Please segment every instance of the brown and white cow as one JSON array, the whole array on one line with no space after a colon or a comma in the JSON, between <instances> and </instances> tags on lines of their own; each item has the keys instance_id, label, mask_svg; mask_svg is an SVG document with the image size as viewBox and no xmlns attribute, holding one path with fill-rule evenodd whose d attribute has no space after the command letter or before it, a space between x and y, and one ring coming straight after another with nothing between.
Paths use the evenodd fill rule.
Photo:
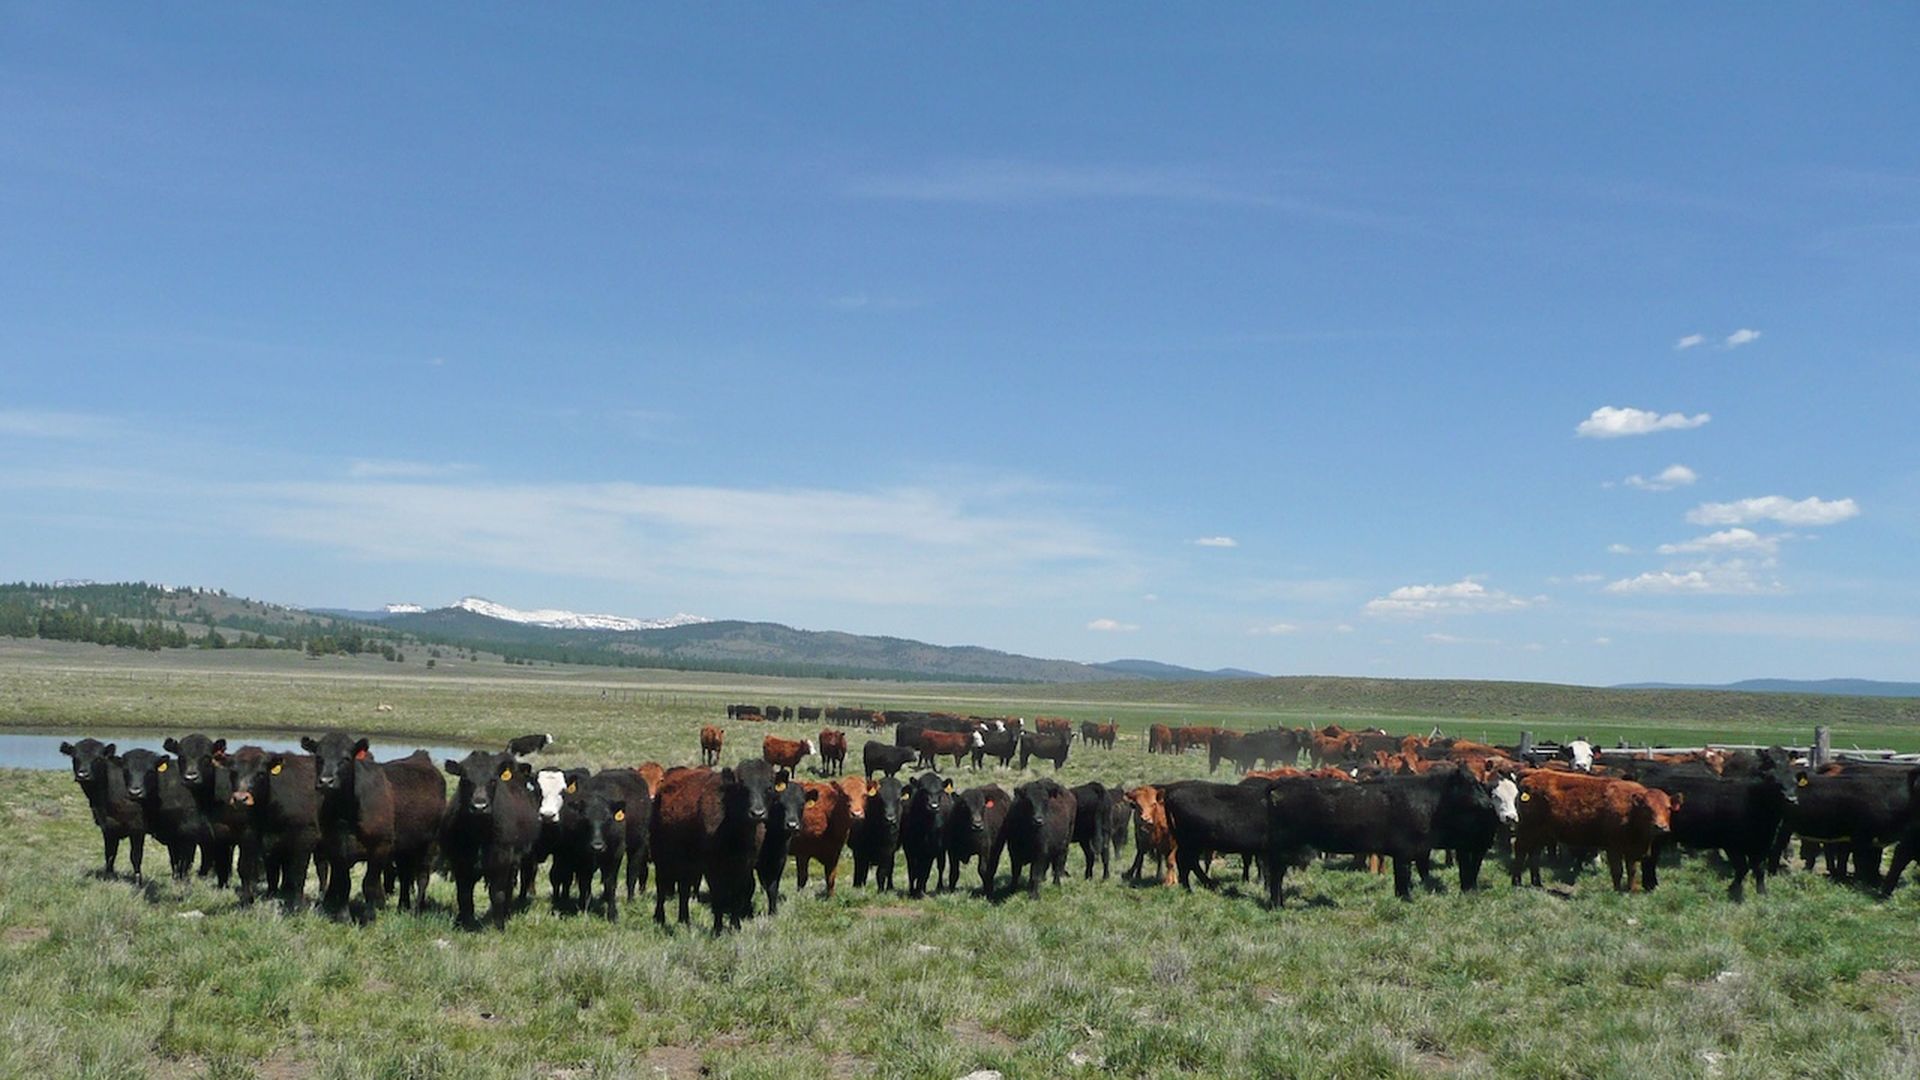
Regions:
<instances>
[{"instance_id":1,"label":"brown and white cow","mask_svg":"<svg viewBox=\"0 0 1920 1080\"><path fill-rule=\"evenodd\" d=\"M763 738L763 758L767 763L776 767L791 770L795 769L803 758L814 753L814 745L811 740L792 740L770 735Z\"/></svg>"}]
</instances>

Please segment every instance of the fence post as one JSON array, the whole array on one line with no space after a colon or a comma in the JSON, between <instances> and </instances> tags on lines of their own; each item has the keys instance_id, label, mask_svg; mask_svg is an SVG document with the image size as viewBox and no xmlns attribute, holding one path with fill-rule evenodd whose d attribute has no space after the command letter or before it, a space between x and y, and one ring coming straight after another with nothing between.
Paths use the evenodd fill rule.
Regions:
<instances>
[{"instance_id":1,"label":"fence post","mask_svg":"<svg viewBox=\"0 0 1920 1080\"><path fill-rule=\"evenodd\" d=\"M1520 733L1520 737L1516 752L1523 761L1533 752L1534 738L1533 733L1528 730L1524 730Z\"/></svg>"},{"instance_id":2,"label":"fence post","mask_svg":"<svg viewBox=\"0 0 1920 1080\"><path fill-rule=\"evenodd\" d=\"M1830 728L1825 725L1818 725L1815 730L1813 746L1810 753L1810 767L1818 768L1827 764L1831 757L1830 738Z\"/></svg>"}]
</instances>

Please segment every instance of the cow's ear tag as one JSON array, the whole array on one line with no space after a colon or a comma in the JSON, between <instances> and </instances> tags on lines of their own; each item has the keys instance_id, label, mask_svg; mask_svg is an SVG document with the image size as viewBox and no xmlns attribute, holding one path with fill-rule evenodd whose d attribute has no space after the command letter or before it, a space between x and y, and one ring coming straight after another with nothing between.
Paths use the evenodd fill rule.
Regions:
<instances>
[{"instance_id":1,"label":"cow's ear tag","mask_svg":"<svg viewBox=\"0 0 1920 1080\"><path fill-rule=\"evenodd\" d=\"M510 767L502 770L499 778L504 781L510 781L513 777L513 771Z\"/></svg>"},{"instance_id":2,"label":"cow's ear tag","mask_svg":"<svg viewBox=\"0 0 1920 1080\"><path fill-rule=\"evenodd\" d=\"M1810 782L1809 778L1805 776L1800 776L1797 781L1798 786L1803 788L1809 786Z\"/></svg>"},{"instance_id":3,"label":"cow's ear tag","mask_svg":"<svg viewBox=\"0 0 1920 1080\"><path fill-rule=\"evenodd\" d=\"M1532 797L1530 792L1521 792L1518 797L1520 801L1529 801Z\"/></svg>"},{"instance_id":4,"label":"cow's ear tag","mask_svg":"<svg viewBox=\"0 0 1920 1080\"><path fill-rule=\"evenodd\" d=\"M569 782L566 787L566 792L570 794L577 793L577 782Z\"/></svg>"},{"instance_id":5,"label":"cow's ear tag","mask_svg":"<svg viewBox=\"0 0 1920 1080\"><path fill-rule=\"evenodd\" d=\"M991 808L995 805L995 801L990 798L985 801L985 805L987 808Z\"/></svg>"},{"instance_id":6,"label":"cow's ear tag","mask_svg":"<svg viewBox=\"0 0 1920 1080\"><path fill-rule=\"evenodd\" d=\"M368 760L371 756L369 750L359 750L354 754L355 760Z\"/></svg>"},{"instance_id":7,"label":"cow's ear tag","mask_svg":"<svg viewBox=\"0 0 1920 1080\"><path fill-rule=\"evenodd\" d=\"M876 796L879 791L879 786L876 784L869 784L868 786L867 793L869 797Z\"/></svg>"},{"instance_id":8,"label":"cow's ear tag","mask_svg":"<svg viewBox=\"0 0 1920 1080\"><path fill-rule=\"evenodd\" d=\"M620 822L624 821L626 818L626 811L623 809L615 812L613 816L615 821Z\"/></svg>"},{"instance_id":9,"label":"cow's ear tag","mask_svg":"<svg viewBox=\"0 0 1920 1080\"><path fill-rule=\"evenodd\" d=\"M156 766L156 771L162 773L166 772L169 766L167 762L163 761Z\"/></svg>"},{"instance_id":10,"label":"cow's ear tag","mask_svg":"<svg viewBox=\"0 0 1920 1080\"><path fill-rule=\"evenodd\" d=\"M788 786L785 781L775 783L773 790L777 793L782 793Z\"/></svg>"},{"instance_id":11,"label":"cow's ear tag","mask_svg":"<svg viewBox=\"0 0 1920 1080\"><path fill-rule=\"evenodd\" d=\"M280 775L283 768L283 764L274 764L269 770L271 775Z\"/></svg>"},{"instance_id":12,"label":"cow's ear tag","mask_svg":"<svg viewBox=\"0 0 1920 1080\"><path fill-rule=\"evenodd\" d=\"M943 790L947 793L951 793L953 790L953 782L948 778L943 785Z\"/></svg>"}]
</instances>

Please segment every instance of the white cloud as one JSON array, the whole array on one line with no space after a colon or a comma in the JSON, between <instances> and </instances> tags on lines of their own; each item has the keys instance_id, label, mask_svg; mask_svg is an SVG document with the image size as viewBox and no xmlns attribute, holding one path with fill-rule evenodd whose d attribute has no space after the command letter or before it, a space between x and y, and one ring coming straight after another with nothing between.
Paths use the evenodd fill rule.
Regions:
<instances>
[{"instance_id":1,"label":"white cloud","mask_svg":"<svg viewBox=\"0 0 1920 1080\"><path fill-rule=\"evenodd\" d=\"M1705 503L1691 510L1686 517L1690 523L1701 525L1737 525L1769 520L1787 525L1802 526L1817 526L1834 524L1858 516L1861 511L1853 499L1823 500L1814 496L1797 501L1775 495L1718 503Z\"/></svg>"},{"instance_id":2,"label":"white cloud","mask_svg":"<svg viewBox=\"0 0 1920 1080\"><path fill-rule=\"evenodd\" d=\"M1090 631L1103 632L1130 632L1139 630L1139 625L1119 621L1109 618L1098 618L1086 623L1086 629Z\"/></svg>"},{"instance_id":3,"label":"white cloud","mask_svg":"<svg viewBox=\"0 0 1920 1080\"><path fill-rule=\"evenodd\" d=\"M1336 633L1347 634L1353 633L1355 629L1351 624L1340 624L1335 627Z\"/></svg>"},{"instance_id":4,"label":"white cloud","mask_svg":"<svg viewBox=\"0 0 1920 1080\"><path fill-rule=\"evenodd\" d=\"M1711 560L1642 574L1610 583L1605 591L1619 594L1740 595L1782 592L1785 588L1769 574L1775 564L1772 559L1727 559Z\"/></svg>"},{"instance_id":5,"label":"white cloud","mask_svg":"<svg viewBox=\"0 0 1920 1080\"><path fill-rule=\"evenodd\" d=\"M1673 464L1651 478L1635 474L1628 477L1622 482L1625 486L1642 490L1661 492L1695 483L1699 477L1693 470L1682 464Z\"/></svg>"},{"instance_id":6,"label":"white cloud","mask_svg":"<svg viewBox=\"0 0 1920 1080\"><path fill-rule=\"evenodd\" d=\"M1466 637L1437 632L1424 634L1422 639L1431 644L1448 645L1471 645L1492 646L1501 644L1498 640Z\"/></svg>"},{"instance_id":7,"label":"white cloud","mask_svg":"<svg viewBox=\"0 0 1920 1080\"><path fill-rule=\"evenodd\" d=\"M1630 546L1623 543L1614 542L1608 545L1607 550L1608 554L1621 555L1627 555L1634 554L1635 550Z\"/></svg>"},{"instance_id":8,"label":"white cloud","mask_svg":"<svg viewBox=\"0 0 1920 1080\"><path fill-rule=\"evenodd\" d=\"M1234 548L1238 546L1237 540L1229 536L1211 536L1195 539L1192 543L1198 546L1216 548Z\"/></svg>"},{"instance_id":9,"label":"white cloud","mask_svg":"<svg viewBox=\"0 0 1920 1080\"><path fill-rule=\"evenodd\" d=\"M1762 331L1745 328L1741 328L1729 335L1724 342L1724 347L1728 349L1736 348L1750 343L1762 337Z\"/></svg>"},{"instance_id":10,"label":"white cloud","mask_svg":"<svg viewBox=\"0 0 1920 1080\"><path fill-rule=\"evenodd\" d=\"M1148 602L1156 602L1161 598L1155 593L1147 593L1142 595L1141 600Z\"/></svg>"},{"instance_id":11,"label":"white cloud","mask_svg":"<svg viewBox=\"0 0 1920 1080\"><path fill-rule=\"evenodd\" d=\"M353 478L370 479L414 479L446 476L472 469L470 465L451 463L438 463L396 460L360 459L352 462L348 469L348 475Z\"/></svg>"},{"instance_id":12,"label":"white cloud","mask_svg":"<svg viewBox=\"0 0 1920 1080\"><path fill-rule=\"evenodd\" d=\"M1756 552L1772 555L1777 553L1780 542L1789 534L1761 535L1743 527L1735 527L1683 542L1660 545L1658 551L1662 554L1741 552Z\"/></svg>"},{"instance_id":13,"label":"white cloud","mask_svg":"<svg viewBox=\"0 0 1920 1080\"><path fill-rule=\"evenodd\" d=\"M1674 346L1676 350L1684 350L1694 348L1705 344L1707 339L1703 333L1694 333L1679 338Z\"/></svg>"},{"instance_id":14,"label":"white cloud","mask_svg":"<svg viewBox=\"0 0 1920 1080\"><path fill-rule=\"evenodd\" d=\"M0 436L52 439L85 439L97 437L108 433L112 425L105 417L77 412L30 410L0 410Z\"/></svg>"},{"instance_id":15,"label":"white cloud","mask_svg":"<svg viewBox=\"0 0 1920 1080\"><path fill-rule=\"evenodd\" d=\"M1248 634L1258 636L1281 636L1295 633L1300 629L1297 625L1281 622L1277 622L1253 627L1248 630Z\"/></svg>"},{"instance_id":16,"label":"white cloud","mask_svg":"<svg viewBox=\"0 0 1920 1080\"><path fill-rule=\"evenodd\" d=\"M1523 609L1544 601L1544 597L1526 598L1487 588L1476 580L1469 578L1454 583L1441 585L1430 584L1401 586L1385 596L1368 601L1363 608L1366 614L1413 617L1436 615L1496 613Z\"/></svg>"},{"instance_id":17,"label":"white cloud","mask_svg":"<svg viewBox=\"0 0 1920 1080\"><path fill-rule=\"evenodd\" d=\"M1530 642L1520 646L1521 651L1533 653L1545 652L1546 647L1544 644L1537 642Z\"/></svg>"},{"instance_id":18,"label":"white cloud","mask_svg":"<svg viewBox=\"0 0 1920 1080\"><path fill-rule=\"evenodd\" d=\"M1711 420L1710 414L1700 413L1690 417L1678 412L1663 414L1631 407L1604 406L1594 410L1588 419L1581 422L1575 430L1579 437L1600 438L1613 438L1648 434L1665 430L1682 430L1700 427Z\"/></svg>"},{"instance_id":19,"label":"white cloud","mask_svg":"<svg viewBox=\"0 0 1920 1080\"><path fill-rule=\"evenodd\" d=\"M1605 636L1598 636L1593 639L1592 643L1597 646L1606 647L1612 645L1612 638Z\"/></svg>"}]
</instances>

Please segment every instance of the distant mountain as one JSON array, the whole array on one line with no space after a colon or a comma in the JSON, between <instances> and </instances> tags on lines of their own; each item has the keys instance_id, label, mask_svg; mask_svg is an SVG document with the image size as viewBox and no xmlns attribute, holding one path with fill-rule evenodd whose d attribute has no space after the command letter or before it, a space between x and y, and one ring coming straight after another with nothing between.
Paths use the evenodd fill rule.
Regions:
<instances>
[{"instance_id":1,"label":"distant mountain","mask_svg":"<svg viewBox=\"0 0 1920 1080\"><path fill-rule=\"evenodd\" d=\"M1746 680L1723 684L1648 683L1622 684L1613 689L1688 689L1742 691L1746 692L1904 698L1920 698L1920 683L1843 678L1812 680L1764 679Z\"/></svg>"},{"instance_id":2,"label":"distant mountain","mask_svg":"<svg viewBox=\"0 0 1920 1080\"><path fill-rule=\"evenodd\" d=\"M443 610L462 610L501 621L559 630L598 630L624 632L667 628L711 621L701 616L679 613L662 618L642 619L606 614L587 614L557 609L522 610L475 596L468 596ZM429 609L414 603L391 603L376 611L341 609L311 609L314 613L369 622L387 623L396 616L425 614Z\"/></svg>"},{"instance_id":3,"label":"distant mountain","mask_svg":"<svg viewBox=\"0 0 1920 1080\"><path fill-rule=\"evenodd\" d=\"M1265 678L1262 673L1233 668L1224 668L1211 671L1201 670L1144 659L1121 659L1092 666L1130 678L1169 681L1189 681L1240 678Z\"/></svg>"}]
</instances>

